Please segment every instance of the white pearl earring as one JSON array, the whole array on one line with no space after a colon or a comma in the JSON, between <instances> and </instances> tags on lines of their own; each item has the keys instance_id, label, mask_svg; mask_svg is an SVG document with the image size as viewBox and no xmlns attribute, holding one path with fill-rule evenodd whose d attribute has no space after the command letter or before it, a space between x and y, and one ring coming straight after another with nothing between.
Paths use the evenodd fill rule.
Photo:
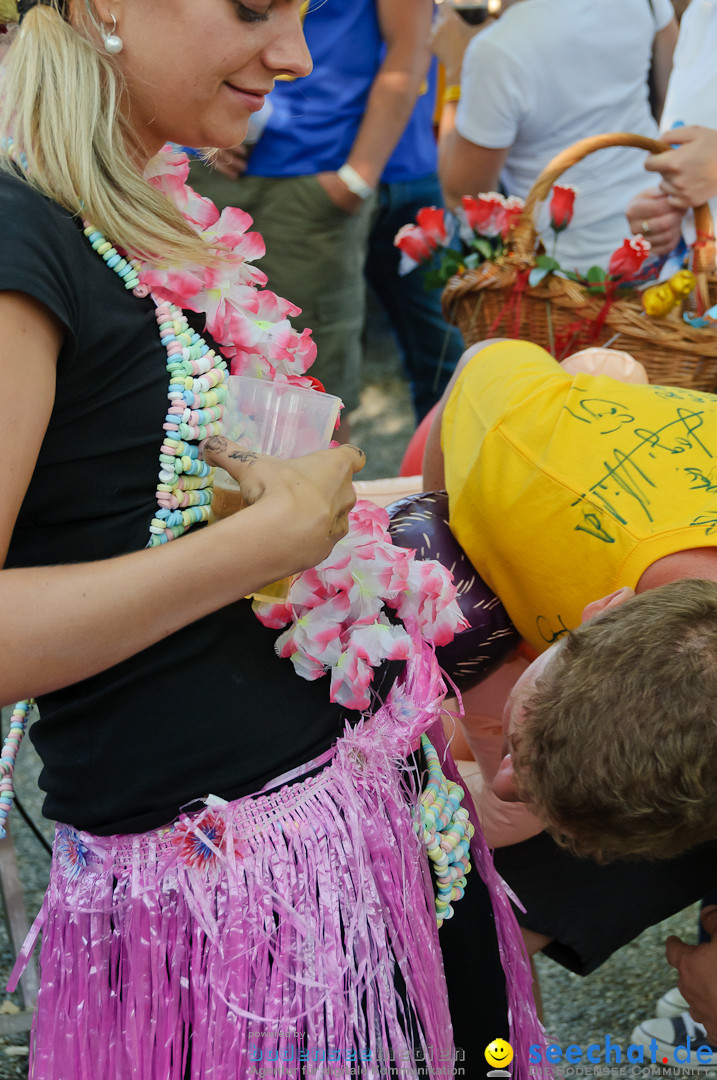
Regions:
<instances>
[{"instance_id":1,"label":"white pearl earring","mask_svg":"<svg viewBox=\"0 0 717 1080\"><path fill-rule=\"evenodd\" d=\"M124 44L121 37L115 33L117 24L115 16L111 15L113 24L112 28L107 34L103 33L103 42L106 52L112 55L117 54L122 51Z\"/></svg>"}]
</instances>

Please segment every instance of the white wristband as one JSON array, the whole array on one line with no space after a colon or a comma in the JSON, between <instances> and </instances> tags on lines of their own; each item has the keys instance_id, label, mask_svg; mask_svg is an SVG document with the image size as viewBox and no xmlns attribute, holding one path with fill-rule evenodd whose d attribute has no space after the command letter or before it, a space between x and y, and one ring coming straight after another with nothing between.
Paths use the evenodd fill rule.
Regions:
<instances>
[{"instance_id":1,"label":"white wristband","mask_svg":"<svg viewBox=\"0 0 717 1080\"><path fill-rule=\"evenodd\" d=\"M351 193L356 195L364 201L370 197L374 191L374 187L365 181L355 169L350 164L346 163L337 170L338 176L344 183Z\"/></svg>"}]
</instances>

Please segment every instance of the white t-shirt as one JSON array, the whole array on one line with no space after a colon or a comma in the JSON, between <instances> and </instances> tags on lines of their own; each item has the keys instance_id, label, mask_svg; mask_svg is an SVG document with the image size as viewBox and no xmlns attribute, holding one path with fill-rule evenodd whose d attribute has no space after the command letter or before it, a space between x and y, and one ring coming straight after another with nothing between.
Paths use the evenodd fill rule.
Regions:
<instances>
[{"instance_id":1,"label":"white t-shirt","mask_svg":"<svg viewBox=\"0 0 717 1080\"><path fill-rule=\"evenodd\" d=\"M677 45L660 126L663 133L679 122L689 125L696 124L717 129L717 0L691 0L682 17ZM690 214L683 229L686 240L691 243L696 237ZM713 217L717 221L717 197L709 201Z\"/></svg>"},{"instance_id":2,"label":"white t-shirt","mask_svg":"<svg viewBox=\"0 0 717 1080\"><path fill-rule=\"evenodd\" d=\"M654 15L648 0L520 0L472 40L465 55L456 124L458 132L469 141L488 148L510 148L501 179L507 192L524 198L543 167L557 153L586 136L608 132L626 131L655 136L658 132L648 104L648 80L654 37L674 16L671 0L653 0ZM630 233L624 216L629 200L651 182L643 170L644 152L631 148L612 148L593 154L564 174L564 181L579 188L573 222L559 237L556 255L564 268L585 270L592 265L606 266L610 255ZM553 250L546 207L538 221L549 252Z\"/></svg>"}]
</instances>

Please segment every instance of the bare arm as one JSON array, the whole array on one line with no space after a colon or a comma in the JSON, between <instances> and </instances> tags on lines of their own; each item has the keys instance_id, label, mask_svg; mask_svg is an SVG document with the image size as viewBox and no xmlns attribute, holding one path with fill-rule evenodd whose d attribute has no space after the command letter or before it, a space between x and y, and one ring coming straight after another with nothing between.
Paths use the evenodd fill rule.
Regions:
<instances>
[{"instance_id":1,"label":"bare arm","mask_svg":"<svg viewBox=\"0 0 717 1080\"><path fill-rule=\"evenodd\" d=\"M510 148L493 149L480 146L467 140L456 131L457 101L446 101L442 107L439 134L439 174L445 203L449 210L455 209L464 194L475 195L482 192L495 190L498 185L499 175ZM467 45L478 30L467 25L448 5L444 4L436 21L431 39L432 47L444 67L447 85L460 85L462 62ZM492 20L479 27L482 31Z\"/></svg>"},{"instance_id":2,"label":"bare arm","mask_svg":"<svg viewBox=\"0 0 717 1080\"><path fill-rule=\"evenodd\" d=\"M429 40L433 8L432 0L376 0L382 37L386 46L385 56L373 81L363 118L347 161L368 184L376 186L390 157L408 122L427 72L430 59ZM361 200L349 191L335 173L321 173L318 178L333 201L349 212L355 211L361 204Z\"/></svg>"},{"instance_id":3,"label":"bare arm","mask_svg":"<svg viewBox=\"0 0 717 1080\"><path fill-rule=\"evenodd\" d=\"M346 532L348 511L355 500L350 478L363 466L363 454L349 446L286 462L236 451L235 445L218 438L204 454L209 463L220 463L241 482L244 495L253 505L233 516L166 545L92 563L0 571L0 702L5 703L66 686L114 665L186 625L272 581L320 562ZM4 562L17 514L31 477L53 404L56 360L62 337L61 328L42 305L18 293L0 293L0 323L3 327L0 368L9 384L18 356L23 356L22 398L12 409L23 418L22 432L8 441L4 458L4 497L0 505L0 542ZM191 584L176 604L176 581L185 579L188 565L192 567Z\"/></svg>"},{"instance_id":4,"label":"bare arm","mask_svg":"<svg viewBox=\"0 0 717 1080\"><path fill-rule=\"evenodd\" d=\"M445 203L448 209L453 210L460 204L463 195L474 195L497 190L500 173L510 148L492 149L476 145L463 138L455 128L456 103L448 103L443 110L441 121L439 144L439 175Z\"/></svg>"}]
</instances>

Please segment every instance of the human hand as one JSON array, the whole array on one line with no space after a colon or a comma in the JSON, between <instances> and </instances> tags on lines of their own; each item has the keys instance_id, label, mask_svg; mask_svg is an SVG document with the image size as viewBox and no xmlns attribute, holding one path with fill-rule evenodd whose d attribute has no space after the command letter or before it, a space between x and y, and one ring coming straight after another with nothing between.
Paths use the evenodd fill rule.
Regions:
<instances>
[{"instance_id":1,"label":"human hand","mask_svg":"<svg viewBox=\"0 0 717 1080\"><path fill-rule=\"evenodd\" d=\"M672 129L663 135L665 141L678 145L674 149L646 158L645 170L662 173L660 186L672 206L682 210L705 203L717 193L717 131L696 125Z\"/></svg>"},{"instance_id":2,"label":"human hand","mask_svg":"<svg viewBox=\"0 0 717 1080\"><path fill-rule=\"evenodd\" d=\"M203 457L207 464L221 466L240 484L242 497L249 506L261 505L267 514L273 514L286 544L287 560L292 564L285 572L292 573L315 566L324 559L348 530L348 515L356 500L351 478L365 465L364 452L350 444L286 460L248 451L220 435L206 440L203 446Z\"/></svg>"},{"instance_id":3,"label":"human hand","mask_svg":"<svg viewBox=\"0 0 717 1080\"><path fill-rule=\"evenodd\" d=\"M250 148L243 143L237 146L218 150L212 163L214 170L231 179L237 179L246 172Z\"/></svg>"},{"instance_id":4,"label":"human hand","mask_svg":"<svg viewBox=\"0 0 717 1080\"><path fill-rule=\"evenodd\" d=\"M494 20L490 18L478 25L470 25L456 13L450 3L443 2L434 21L429 41L430 48L446 70L446 84L451 85L460 83L461 70L464 53L472 38Z\"/></svg>"},{"instance_id":5,"label":"human hand","mask_svg":"<svg viewBox=\"0 0 717 1080\"><path fill-rule=\"evenodd\" d=\"M717 906L708 906L703 910L701 918L703 927L710 936L712 941L695 946L689 945L675 936L668 937L666 944L666 957L671 966L675 967L679 973L678 988L690 1005L690 1013L694 1020L704 1025L710 1042L717 1042Z\"/></svg>"},{"instance_id":6,"label":"human hand","mask_svg":"<svg viewBox=\"0 0 717 1080\"><path fill-rule=\"evenodd\" d=\"M337 172L322 172L315 175L316 179L332 202L339 208L349 215L356 213L363 204L363 200L357 195L351 192L343 180L339 178Z\"/></svg>"},{"instance_id":7,"label":"human hand","mask_svg":"<svg viewBox=\"0 0 717 1080\"><path fill-rule=\"evenodd\" d=\"M653 252L658 255L667 255L678 245L681 235L681 225L685 210L674 207L668 197L660 188L650 188L633 197L627 208L626 215L632 234L640 234L649 241Z\"/></svg>"}]
</instances>

